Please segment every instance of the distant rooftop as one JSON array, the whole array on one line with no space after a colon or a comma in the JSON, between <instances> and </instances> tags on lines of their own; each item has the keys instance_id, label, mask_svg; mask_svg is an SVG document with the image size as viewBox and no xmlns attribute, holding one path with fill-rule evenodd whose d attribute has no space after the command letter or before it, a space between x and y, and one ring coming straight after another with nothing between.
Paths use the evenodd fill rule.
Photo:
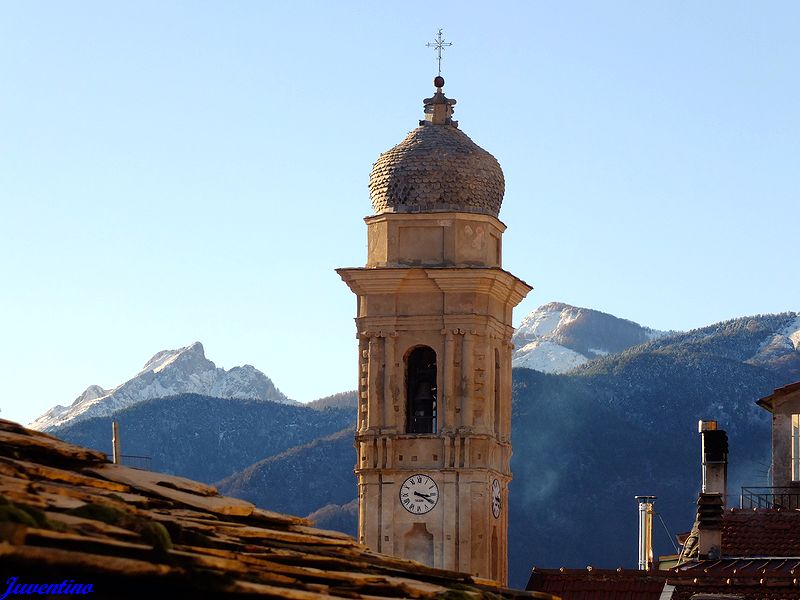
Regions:
<instances>
[{"instance_id":1,"label":"distant rooftop","mask_svg":"<svg viewBox=\"0 0 800 600\"><path fill-rule=\"evenodd\" d=\"M662 571L649 572L629 569L599 569L590 567L586 569L533 569L527 586L528 590L545 592L556 595L565 600L659 600L665 584L666 573Z\"/></svg>"},{"instance_id":2,"label":"distant rooftop","mask_svg":"<svg viewBox=\"0 0 800 600\"><path fill-rule=\"evenodd\" d=\"M723 515L722 544L723 556L734 557L800 557L800 512L796 510L769 509L747 510L733 509Z\"/></svg>"},{"instance_id":3,"label":"distant rooftop","mask_svg":"<svg viewBox=\"0 0 800 600\"><path fill-rule=\"evenodd\" d=\"M773 390L773 393L758 400L756 403L772 413L776 401L787 395L800 390L800 382L795 382Z\"/></svg>"},{"instance_id":4,"label":"distant rooftop","mask_svg":"<svg viewBox=\"0 0 800 600\"><path fill-rule=\"evenodd\" d=\"M722 517L722 542L721 553L723 558L761 557L800 557L800 511L780 509L734 509L725 510ZM696 539L697 531L695 527L685 543L684 558L694 559L697 555Z\"/></svg>"}]
</instances>

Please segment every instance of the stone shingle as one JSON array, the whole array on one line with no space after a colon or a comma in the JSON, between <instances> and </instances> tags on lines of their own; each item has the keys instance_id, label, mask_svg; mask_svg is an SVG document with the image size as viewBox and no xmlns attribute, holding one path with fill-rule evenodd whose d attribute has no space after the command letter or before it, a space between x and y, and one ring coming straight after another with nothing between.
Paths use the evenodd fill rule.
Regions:
<instances>
[{"instance_id":1,"label":"stone shingle","mask_svg":"<svg viewBox=\"0 0 800 600\"><path fill-rule=\"evenodd\" d=\"M401 143L380 155L371 172L369 186L371 199L375 214L390 212L440 212L451 211L477 213L498 217L504 193L504 177L498 161L489 153L481 148L455 126L448 124L427 124L412 131Z\"/></svg>"}]
</instances>

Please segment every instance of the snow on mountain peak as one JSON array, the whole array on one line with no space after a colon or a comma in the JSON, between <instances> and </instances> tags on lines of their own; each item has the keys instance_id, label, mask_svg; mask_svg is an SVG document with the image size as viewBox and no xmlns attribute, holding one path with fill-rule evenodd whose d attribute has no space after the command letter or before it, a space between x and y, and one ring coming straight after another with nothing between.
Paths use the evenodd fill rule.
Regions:
<instances>
[{"instance_id":1,"label":"snow on mountain peak","mask_svg":"<svg viewBox=\"0 0 800 600\"><path fill-rule=\"evenodd\" d=\"M47 430L78 420L108 415L145 400L185 393L192 393L222 398L266 400L285 403L294 403L279 391L268 377L250 365L229 369L219 368L205 357L203 345L198 341L188 346L173 350L166 350L156 353L133 378L110 390L94 385L89 387L68 407L59 405L52 408L29 425L32 429Z\"/></svg>"},{"instance_id":2,"label":"snow on mountain peak","mask_svg":"<svg viewBox=\"0 0 800 600\"><path fill-rule=\"evenodd\" d=\"M523 319L513 338L516 348L512 361L514 367L525 367L549 373L561 373L571 370L592 359L622 351L632 346L661 337L666 333L641 326L633 322L591 309L572 306L561 302L553 302L541 306Z\"/></svg>"},{"instance_id":3,"label":"snow on mountain peak","mask_svg":"<svg viewBox=\"0 0 800 600\"><path fill-rule=\"evenodd\" d=\"M548 373L561 373L574 369L589 360L586 356L551 341L543 340L531 342L516 350L512 363L512 367L524 367Z\"/></svg>"},{"instance_id":4,"label":"snow on mountain peak","mask_svg":"<svg viewBox=\"0 0 800 600\"><path fill-rule=\"evenodd\" d=\"M109 390L105 390L105 389L98 385L90 385L73 403L73 405L80 403L80 402L92 400L99 398L107 394Z\"/></svg>"},{"instance_id":5,"label":"snow on mountain peak","mask_svg":"<svg viewBox=\"0 0 800 600\"><path fill-rule=\"evenodd\" d=\"M787 322L785 326L776 331L769 337L762 342L757 351L748 361L754 364L767 364L776 361L800 361L796 354L800 351L800 313L786 313Z\"/></svg>"},{"instance_id":6,"label":"snow on mountain peak","mask_svg":"<svg viewBox=\"0 0 800 600\"><path fill-rule=\"evenodd\" d=\"M532 339L550 337L557 335L559 331L567 327L577 319L582 309L562 303L552 302L541 306L523 319L516 333L517 336Z\"/></svg>"},{"instance_id":7,"label":"snow on mountain peak","mask_svg":"<svg viewBox=\"0 0 800 600\"><path fill-rule=\"evenodd\" d=\"M158 372L182 357L193 359L206 360L205 357L203 345L198 341L189 346L184 347L176 350L164 350L157 353L149 360L139 372L139 374L149 371Z\"/></svg>"},{"instance_id":8,"label":"snow on mountain peak","mask_svg":"<svg viewBox=\"0 0 800 600\"><path fill-rule=\"evenodd\" d=\"M795 349L800 351L800 315L798 315L794 322L785 329L781 334L789 338Z\"/></svg>"}]
</instances>

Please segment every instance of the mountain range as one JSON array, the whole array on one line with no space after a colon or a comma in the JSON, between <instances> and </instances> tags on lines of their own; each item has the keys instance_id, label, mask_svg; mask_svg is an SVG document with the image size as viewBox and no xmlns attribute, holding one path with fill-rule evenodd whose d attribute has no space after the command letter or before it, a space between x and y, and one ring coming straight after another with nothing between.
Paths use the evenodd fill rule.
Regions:
<instances>
[{"instance_id":1,"label":"mountain range","mask_svg":"<svg viewBox=\"0 0 800 600\"><path fill-rule=\"evenodd\" d=\"M123 456L147 457L151 460L148 469L180 475L209 483L243 472L266 457L274 456L328 436L350 426L354 419L352 409L337 407L318 409L308 406L257 400L235 400L190 394L179 395L142 401L109 416L76 420L50 431L58 437L111 454L111 420L118 421ZM298 510L286 510L294 514Z\"/></svg>"},{"instance_id":2,"label":"mountain range","mask_svg":"<svg viewBox=\"0 0 800 600\"><path fill-rule=\"evenodd\" d=\"M228 399L244 399L296 404L279 391L268 377L250 365L239 366L226 370L218 367L205 357L204 349L200 341L188 346L173 350L164 350L154 355L134 377L112 389L107 390L97 385L90 385L68 406L57 405L36 419L29 427L38 430L46 431L78 421L95 417L107 416L146 400L188 393Z\"/></svg>"},{"instance_id":3,"label":"mountain range","mask_svg":"<svg viewBox=\"0 0 800 600\"><path fill-rule=\"evenodd\" d=\"M796 313L743 317L688 332L659 332L592 310L551 303L529 316L515 338L521 344L514 359L541 355L545 341L587 358L564 373L566 362L550 372L522 367L513 369L513 445L509 540L512 585L523 586L531 566L633 566L636 562L636 494L657 495L656 509L664 526L654 531L657 554L672 553L672 536L691 527L700 480L698 419L715 419L731 434L730 501L734 502L738 486L767 484L770 440L768 414L755 405L755 400L800 377L800 316ZM266 508L303 515L313 514L319 525L355 533L357 491L354 474L353 427L355 420L355 394L350 391L301 407L264 400L233 400L186 394L165 398L152 398L113 412L123 431L123 452L153 456L152 468L217 483L221 491L248 499ZM50 430L66 440L108 451L110 446L110 416L69 421Z\"/></svg>"}]
</instances>

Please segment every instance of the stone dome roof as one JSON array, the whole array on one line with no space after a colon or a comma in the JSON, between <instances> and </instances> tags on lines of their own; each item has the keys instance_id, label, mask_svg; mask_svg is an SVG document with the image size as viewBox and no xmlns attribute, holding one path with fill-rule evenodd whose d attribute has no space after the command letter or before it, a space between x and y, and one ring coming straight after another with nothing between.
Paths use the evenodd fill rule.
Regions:
<instances>
[{"instance_id":1,"label":"stone dome roof","mask_svg":"<svg viewBox=\"0 0 800 600\"><path fill-rule=\"evenodd\" d=\"M438 88L434 97L424 100L426 119L398 145L381 154L373 166L369 183L370 195L375 214L391 212L405 213L416 212L464 212L485 214L498 217L504 193L504 176L498 161L457 128L457 122L450 118L455 100L446 98L440 89L445 82L439 77L435 82Z\"/></svg>"}]
</instances>

